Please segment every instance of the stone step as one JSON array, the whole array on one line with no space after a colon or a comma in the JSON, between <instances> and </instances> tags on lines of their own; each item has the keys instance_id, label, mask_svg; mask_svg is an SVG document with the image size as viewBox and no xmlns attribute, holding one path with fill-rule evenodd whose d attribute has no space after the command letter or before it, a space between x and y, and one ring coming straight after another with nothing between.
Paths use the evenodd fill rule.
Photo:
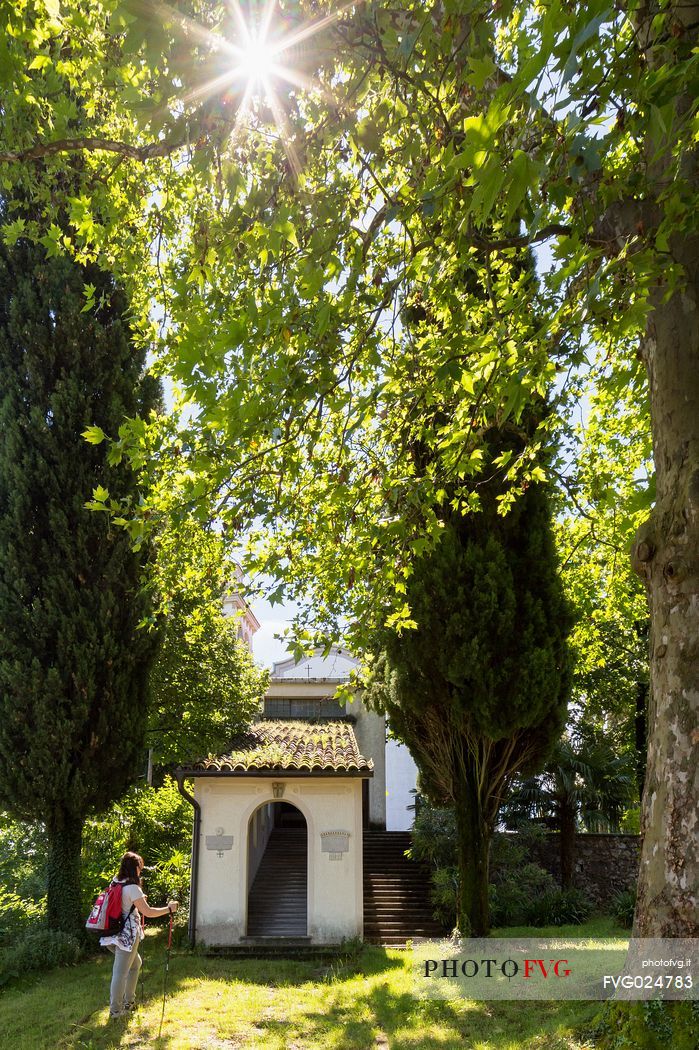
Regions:
<instances>
[{"instance_id":1,"label":"stone step","mask_svg":"<svg viewBox=\"0 0 699 1050\"><path fill-rule=\"evenodd\" d=\"M290 874L285 874L283 880L269 872L259 872L252 885L274 885L279 889L281 885L288 887L305 885L306 881L306 871L302 872L294 872Z\"/></svg>"},{"instance_id":2,"label":"stone step","mask_svg":"<svg viewBox=\"0 0 699 1050\"><path fill-rule=\"evenodd\" d=\"M251 935L260 933L262 934L273 935L286 932L306 934L307 930L307 917L305 912L285 915L270 914L272 915L261 914L248 920L247 934Z\"/></svg>"},{"instance_id":3,"label":"stone step","mask_svg":"<svg viewBox=\"0 0 699 1050\"><path fill-rule=\"evenodd\" d=\"M365 881L371 885L380 883L413 884L420 884L426 882L429 878L428 873L396 870L383 873L379 873L375 871L369 872L364 872Z\"/></svg>"},{"instance_id":4,"label":"stone step","mask_svg":"<svg viewBox=\"0 0 699 1050\"><path fill-rule=\"evenodd\" d=\"M305 922L306 912L305 906L300 906L295 908L277 908L273 907L267 908L262 907L254 911L250 910L249 918L249 922L254 922L270 920L276 920L285 921L289 919L293 920L297 919Z\"/></svg>"},{"instance_id":5,"label":"stone step","mask_svg":"<svg viewBox=\"0 0 699 1050\"><path fill-rule=\"evenodd\" d=\"M365 902L365 913L382 914L388 912L399 914L403 913L432 915L432 911L431 907L427 907L423 902L415 902L411 905L399 900L385 900L383 901Z\"/></svg>"},{"instance_id":6,"label":"stone step","mask_svg":"<svg viewBox=\"0 0 699 1050\"><path fill-rule=\"evenodd\" d=\"M407 905L414 904L422 904L432 909L432 904L428 892L422 893L417 892L413 893L405 893L398 890L385 890L377 892L364 892L364 899L367 904L371 904L372 902L383 903L387 901L396 901Z\"/></svg>"},{"instance_id":7,"label":"stone step","mask_svg":"<svg viewBox=\"0 0 699 1050\"><path fill-rule=\"evenodd\" d=\"M364 937L369 940L375 941L379 943L394 943L403 942L415 938L423 938L433 940L443 940L447 935L447 931L440 927L426 924L410 924L409 926L397 924L391 925L376 925L364 924Z\"/></svg>"},{"instance_id":8,"label":"stone step","mask_svg":"<svg viewBox=\"0 0 699 1050\"><path fill-rule=\"evenodd\" d=\"M364 883L364 937L369 941L387 945L403 946L411 938L434 939L443 936L444 932L439 922L434 919L429 895L430 881L428 868L423 864L410 859L404 855L411 845L410 833L370 832L365 835L363 863Z\"/></svg>"},{"instance_id":9,"label":"stone step","mask_svg":"<svg viewBox=\"0 0 699 1050\"><path fill-rule=\"evenodd\" d=\"M372 879L363 881L367 892L382 892L386 891L399 893L403 896L410 896L427 897L429 892L430 880L418 880L414 881L401 879L387 880Z\"/></svg>"},{"instance_id":10,"label":"stone step","mask_svg":"<svg viewBox=\"0 0 699 1050\"><path fill-rule=\"evenodd\" d=\"M422 899L415 898L411 899L407 899L398 895L390 895L392 896L372 897L365 897L365 906L370 908L373 907L394 907L409 908L412 910L419 909L428 912L432 911L432 902L426 898Z\"/></svg>"},{"instance_id":11,"label":"stone step","mask_svg":"<svg viewBox=\"0 0 699 1050\"><path fill-rule=\"evenodd\" d=\"M305 896L292 901L276 901L272 898L259 898L251 902L250 914L281 914L285 913L294 914L298 914L300 909L305 911L306 907L306 899ZM252 907L253 904L257 906Z\"/></svg>"},{"instance_id":12,"label":"stone step","mask_svg":"<svg viewBox=\"0 0 699 1050\"><path fill-rule=\"evenodd\" d=\"M300 895L293 898L277 898L270 894L265 896L257 896L250 899L250 905L249 909L251 913L261 910L269 911L273 909L282 908L289 910L296 910L301 907L305 909L306 905L306 894Z\"/></svg>"},{"instance_id":13,"label":"stone step","mask_svg":"<svg viewBox=\"0 0 699 1050\"><path fill-rule=\"evenodd\" d=\"M432 921L434 920L431 909L421 908L406 909L399 905L393 904L375 907L365 907L364 912L366 918L372 917L377 919L389 916L395 916L399 918L403 915L410 919L424 917Z\"/></svg>"}]
</instances>

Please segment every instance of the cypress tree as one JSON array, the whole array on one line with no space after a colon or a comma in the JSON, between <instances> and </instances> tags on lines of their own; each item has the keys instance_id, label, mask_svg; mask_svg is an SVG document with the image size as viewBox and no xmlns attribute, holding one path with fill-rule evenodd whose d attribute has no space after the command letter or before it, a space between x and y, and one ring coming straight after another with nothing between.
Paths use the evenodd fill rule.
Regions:
<instances>
[{"instance_id":1,"label":"cypress tree","mask_svg":"<svg viewBox=\"0 0 699 1050\"><path fill-rule=\"evenodd\" d=\"M50 928L76 932L83 922L80 888L80 849L85 816L106 806L123 791L134 776L145 729L144 708L149 667L154 653L154 637L137 626L149 610L140 585L145 552L133 553L128 535L104 515L88 511L84 505L99 484L121 498L134 492L134 478L125 464L107 465L104 447L88 444L80 434L91 424L114 434L125 417L147 412L159 402L158 385L143 375L144 355L133 347L124 317L127 301L111 276L92 266L83 267L64 257L46 258L44 249L21 239L11 247L0 246L0 805L19 819L44 821L48 835L48 920ZM94 288L95 307L83 313L89 285Z\"/></svg>"},{"instance_id":2,"label":"cypress tree","mask_svg":"<svg viewBox=\"0 0 699 1050\"><path fill-rule=\"evenodd\" d=\"M484 936L488 931L488 859L491 836L506 789L516 773L538 768L561 733L570 685L570 659L566 641L572 622L558 576L547 492L543 483L531 484L505 516L498 513L497 497L502 489L485 472L479 488L482 511L466 516L446 514L442 536L435 549L418 560L406 594L417 629L382 633L368 695L368 701L386 712L394 733L407 744L418 766L421 791L434 803L455 805L460 881L457 924L463 935ZM493 434L491 459L509 443L506 434Z\"/></svg>"}]
</instances>

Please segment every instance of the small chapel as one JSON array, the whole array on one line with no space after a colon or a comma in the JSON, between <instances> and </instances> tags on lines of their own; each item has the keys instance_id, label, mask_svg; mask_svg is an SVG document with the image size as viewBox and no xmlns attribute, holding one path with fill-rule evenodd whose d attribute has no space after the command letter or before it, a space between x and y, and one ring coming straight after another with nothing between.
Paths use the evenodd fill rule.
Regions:
<instances>
[{"instance_id":1,"label":"small chapel","mask_svg":"<svg viewBox=\"0 0 699 1050\"><path fill-rule=\"evenodd\" d=\"M177 769L178 787L194 808L190 919L190 941L217 948L266 944L330 946L352 939L400 940L400 930L410 918L412 935L436 936L440 931L431 918L419 867L405 858L413 816L416 769L408 750L388 736L384 717L365 708L359 695L347 704L336 697L339 685L346 684L359 661L338 647L326 655L317 653L297 662L290 658L274 663L259 720L224 753ZM260 624L239 594L233 593L223 602L227 612L238 617L240 638L250 647Z\"/></svg>"}]
</instances>

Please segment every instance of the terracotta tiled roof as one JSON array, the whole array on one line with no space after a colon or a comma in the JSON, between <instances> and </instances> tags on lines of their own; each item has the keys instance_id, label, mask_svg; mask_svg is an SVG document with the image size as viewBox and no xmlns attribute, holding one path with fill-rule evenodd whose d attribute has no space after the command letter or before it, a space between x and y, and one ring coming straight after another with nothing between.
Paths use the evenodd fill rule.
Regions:
<instances>
[{"instance_id":1,"label":"terracotta tiled roof","mask_svg":"<svg viewBox=\"0 0 699 1050\"><path fill-rule=\"evenodd\" d=\"M211 756L188 767L193 772L307 771L341 773L372 773L374 762L361 756L351 724L344 722L319 722L280 720L265 720L252 725L248 732L236 738L228 755Z\"/></svg>"}]
</instances>

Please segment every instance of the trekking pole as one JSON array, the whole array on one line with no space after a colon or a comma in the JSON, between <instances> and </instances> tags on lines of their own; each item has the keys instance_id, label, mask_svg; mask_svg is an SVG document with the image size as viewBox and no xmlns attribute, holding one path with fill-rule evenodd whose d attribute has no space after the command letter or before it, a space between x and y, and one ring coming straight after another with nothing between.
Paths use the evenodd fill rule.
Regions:
<instances>
[{"instance_id":1,"label":"trekking pole","mask_svg":"<svg viewBox=\"0 0 699 1050\"><path fill-rule=\"evenodd\" d=\"M166 959L163 984L163 998L161 1016L158 1037L159 1041L161 1037L165 1007L167 983L171 950L173 929L173 913L170 909L169 922L168 941L166 955Z\"/></svg>"},{"instance_id":2,"label":"trekking pole","mask_svg":"<svg viewBox=\"0 0 699 1050\"><path fill-rule=\"evenodd\" d=\"M140 1006L143 1007L144 1003L144 974L145 966L143 961L140 970L138 986L140 990ZM145 916L141 915L140 920L141 930L143 931L143 935L145 938ZM143 954L145 959L145 951Z\"/></svg>"}]
</instances>

